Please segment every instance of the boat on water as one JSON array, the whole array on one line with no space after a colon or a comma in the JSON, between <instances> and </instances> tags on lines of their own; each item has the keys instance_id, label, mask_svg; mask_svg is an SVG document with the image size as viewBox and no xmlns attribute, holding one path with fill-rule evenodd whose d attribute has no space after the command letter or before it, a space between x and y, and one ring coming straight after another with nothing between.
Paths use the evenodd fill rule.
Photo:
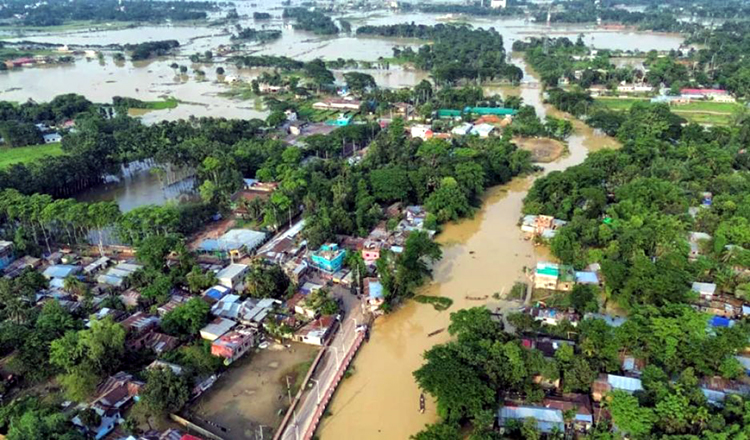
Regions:
<instances>
[{"instance_id":1,"label":"boat on water","mask_svg":"<svg viewBox=\"0 0 750 440\"><path fill-rule=\"evenodd\" d=\"M420 413L422 413L422 415L425 411L425 398L423 393L421 393L420 396Z\"/></svg>"}]
</instances>

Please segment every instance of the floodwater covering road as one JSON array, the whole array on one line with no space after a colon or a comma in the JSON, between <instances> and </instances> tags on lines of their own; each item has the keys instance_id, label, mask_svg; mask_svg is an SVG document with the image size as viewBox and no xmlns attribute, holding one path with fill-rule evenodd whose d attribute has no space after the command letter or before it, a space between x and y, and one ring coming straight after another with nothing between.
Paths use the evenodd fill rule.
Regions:
<instances>
[{"instance_id":1,"label":"floodwater covering road","mask_svg":"<svg viewBox=\"0 0 750 440\"><path fill-rule=\"evenodd\" d=\"M364 440L375 439L406 439L437 419L434 402L429 400L424 415L419 412L419 390L411 373L422 365L422 353L434 345L448 341L450 337L447 330L429 338L429 333L448 328L450 311L484 305L493 310L504 310L520 306L520 302L492 299L495 293L504 294L509 292L515 282L524 280L523 267L533 267L537 261L548 257L544 248L535 248L532 243L523 239L517 224L521 215L522 201L536 176L530 176L490 189L485 196L481 210L471 219L447 225L437 239L443 246L443 259L434 266L434 280L419 293L429 295L450 297L454 303L448 311L438 312L431 306L410 301L393 313L375 321L370 341L363 346L354 363L355 374L342 383L330 408L331 416L325 419L318 433L323 440L353 438ZM553 163L545 164L545 173L564 169L582 162L590 151L606 147L616 148L618 144L611 138L598 134L578 121L574 121L575 132L568 140L569 153ZM513 62L525 69L526 79L519 88L496 88L488 92L520 94L526 103L534 106L541 117L548 114L558 117L568 117L542 103L539 89L522 60L514 58Z\"/></svg>"}]
</instances>

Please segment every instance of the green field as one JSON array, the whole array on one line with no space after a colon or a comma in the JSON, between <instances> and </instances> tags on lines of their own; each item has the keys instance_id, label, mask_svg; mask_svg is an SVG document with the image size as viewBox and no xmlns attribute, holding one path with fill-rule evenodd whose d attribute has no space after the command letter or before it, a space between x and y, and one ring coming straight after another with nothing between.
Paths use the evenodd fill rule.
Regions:
<instances>
[{"instance_id":1,"label":"green field","mask_svg":"<svg viewBox=\"0 0 750 440\"><path fill-rule=\"evenodd\" d=\"M144 101L147 105L146 109L153 110L157 110L172 109L178 106L179 102L176 98L170 97L164 100L156 101Z\"/></svg>"},{"instance_id":2,"label":"green field","mask_svg":"<svg viewBox=\"0 0 750 440\"><path fill-rule=\"evenodd\" d=\"M64 154L59 143L47 144L23 147L10 148L4 147L0 148L0 169L4 169L13 164L30 162L45 156L58 156Z\"/></svg>"},{"instance_id":3,"label":"green field","mask_svg":"<svg viewBox=\"0 0 750 440\"><path fill-rule=\"evenodd\" d=\"M742 107L742 104L736 103L726 103L706 101L697 101L686 104L671 106L672 112L692 122L711 125L726 125L730 123L732 115L736 110ZM649 100L634 98L596 98L596 102L602 104L608 108L615 111L626 111L636 102Z\"/></svg>"}]
</instances>

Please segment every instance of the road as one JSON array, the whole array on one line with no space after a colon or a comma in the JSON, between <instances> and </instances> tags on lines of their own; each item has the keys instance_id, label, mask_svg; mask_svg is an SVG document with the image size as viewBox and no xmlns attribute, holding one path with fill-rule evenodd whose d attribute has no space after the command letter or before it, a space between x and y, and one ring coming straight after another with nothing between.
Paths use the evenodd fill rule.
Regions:
<instances>
[{"instance_id":1,"label":"road","mask_svg":"<svg viewBox=\"0 0 750 440\"><path fill-rule=\"evenodd\" d=\"M320 363L310 379L312 386L301 398L280 439L287 440L299 440L307 438L306 434L312 435L311 429L320 405L328 402L326 397L331 395L335 386L337 373L357 340L356 326L363 323L364 317L360 300L355 296L342 289L334 289L333 295L342 299L344 309L341 326L327 348Z\"/></svg>"}]
</instances>

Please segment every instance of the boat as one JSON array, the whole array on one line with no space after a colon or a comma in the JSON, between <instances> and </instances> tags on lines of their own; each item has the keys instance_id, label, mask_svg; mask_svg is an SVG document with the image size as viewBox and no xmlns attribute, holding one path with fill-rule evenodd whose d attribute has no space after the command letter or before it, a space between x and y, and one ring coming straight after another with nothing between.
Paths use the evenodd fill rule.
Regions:
<instances>
[{"instance_id":1,"label":"boat","mask_svg":"<svg viewBox=\"0 0 750 440\"><path fill-rule=\"evenodd\" d=\"M423 393L421 393L420 396L420 413L422 413L422 415L425 411L425 398Z\"/></svg>"},{"instance_id":2,"label":"boat","mask_svg":"<svg viewBox=\"0 0 750 440\"><path fill-rule=\"evenodd\" d=\"M446 329L442 328L429 333L428 334L427 336L430 337L438 334L444 331Z\"/></svg>"},{"instance_id":3,"label":"boat","mask_svg":"<svg viewBox=\"0 0 750 440\"><path fill-rule=\"evenodd\" d=\"M489 295L486 295L482 297L476 297L468 296L469 295L465 296L465 299L470 300L479 301L483 300L487 300L489 297Z\"/></svg>"}]
</instances>

